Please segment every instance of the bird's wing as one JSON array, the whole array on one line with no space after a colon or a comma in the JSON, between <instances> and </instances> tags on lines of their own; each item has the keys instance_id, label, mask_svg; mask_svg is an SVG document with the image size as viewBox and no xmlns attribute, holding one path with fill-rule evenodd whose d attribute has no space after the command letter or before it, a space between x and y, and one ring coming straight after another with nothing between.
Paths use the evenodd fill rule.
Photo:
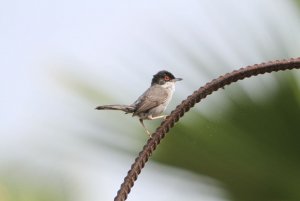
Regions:
<instances>
[{"instance_id":1,"label":"bird's wing","mask_svg":"<svg viewBox=\"0 0 300 201\"><path fill-rule=\"evenodd\" d=\"M167 91L163 88L159 86L153 86L147 90L137 101L136 110L134 113L134 115L136 115L142 112L145 112L159 105L164 103L167 99L168 95Z\"/></svg>"}]
</instances>

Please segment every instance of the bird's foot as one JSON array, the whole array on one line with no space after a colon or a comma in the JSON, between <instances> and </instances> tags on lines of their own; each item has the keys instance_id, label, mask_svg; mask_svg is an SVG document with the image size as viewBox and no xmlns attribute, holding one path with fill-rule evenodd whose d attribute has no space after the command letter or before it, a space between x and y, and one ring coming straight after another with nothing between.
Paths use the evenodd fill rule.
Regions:
<instances>
[{"instance_id":1,"label":"bird's foot","mask_svg":"<svg viewBox=\"0 0 300 201\"><path fill-rule=\"evenodd\" d=\"M151 137L152 139L152 135L147 129L146 132L150 139Z\"/></svg>"}]
</instances>

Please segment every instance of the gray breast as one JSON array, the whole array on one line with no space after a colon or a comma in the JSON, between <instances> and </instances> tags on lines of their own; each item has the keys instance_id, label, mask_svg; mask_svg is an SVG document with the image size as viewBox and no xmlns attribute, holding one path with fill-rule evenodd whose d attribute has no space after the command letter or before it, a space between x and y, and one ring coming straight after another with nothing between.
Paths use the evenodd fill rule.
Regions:
<instances>
[{"instance_id":1,"label":"gray breast","mask_svg":"<svg viewBox=\"0 0 300 201\"><path fill-rule=\"evenodd\" d=\"M136 115L138 116L142 119L148 119L149 116L155 117L161 115L164 111L168 105L172 98L173 92L174 94L175 87L174 83L169 83L171 84L163 85L158 85L148 91L149 92L154 90L157 91L163 91L164 93L158 92L160 93L153 93L153 95L147 97L151 97L151 100L157 103L154 107L149 108L149 110L141 112L138 114ZM150 95L146 93L145 93L145 95ZM144 100L139 100L142 101Z\"/></svg>"}]
</instances>

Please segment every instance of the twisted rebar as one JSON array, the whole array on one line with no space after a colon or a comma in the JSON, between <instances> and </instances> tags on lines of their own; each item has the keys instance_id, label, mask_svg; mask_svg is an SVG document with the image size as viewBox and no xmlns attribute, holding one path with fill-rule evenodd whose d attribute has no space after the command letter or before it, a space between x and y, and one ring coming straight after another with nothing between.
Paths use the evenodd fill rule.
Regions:
<instances>
[{"instance_id":1,"label":"twisted rebar","mask_svg":"<svg viewBox=\"0 0 300 201\"><path fill-rule=\"evenodd\" d=\"M165 136L165 135L184 114L184 113L188 111L197 103L209 95L213 92L225 86L248 77L255 76L261 74L279 71L295 69L300 69L300 57L298 58L293 58L285 60L279 60L273 61L266 63L257 64L236 70L230 73L228 73L218 78L213 80L197 90L193 94L189 96L176 107L171 113L161 124L152 135L152 138L149 138L143 149L139 154L135 161L132 165L120 188L114 201L122 201L126 200L129 193L137 178L145 164L148 160L152 153L160 142Z\"/></svg>"}]
</instances>

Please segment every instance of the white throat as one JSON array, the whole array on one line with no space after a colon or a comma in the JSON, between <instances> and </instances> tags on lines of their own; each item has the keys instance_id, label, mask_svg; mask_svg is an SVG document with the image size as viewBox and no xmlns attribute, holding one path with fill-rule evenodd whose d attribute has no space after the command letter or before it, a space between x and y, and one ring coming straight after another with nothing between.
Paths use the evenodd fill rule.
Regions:
<instances>
[{"instance_id":1,"label":"white throat","mask_svg":"<svg viewBox=\"0 0 300 201\"><path fill-rule=\"evenodd\" d=\"M175 90L175 82L167 82L164 84L160 86L164 88L166 89L169 89L173 94Z\"/></svg>"}]
</instances>

